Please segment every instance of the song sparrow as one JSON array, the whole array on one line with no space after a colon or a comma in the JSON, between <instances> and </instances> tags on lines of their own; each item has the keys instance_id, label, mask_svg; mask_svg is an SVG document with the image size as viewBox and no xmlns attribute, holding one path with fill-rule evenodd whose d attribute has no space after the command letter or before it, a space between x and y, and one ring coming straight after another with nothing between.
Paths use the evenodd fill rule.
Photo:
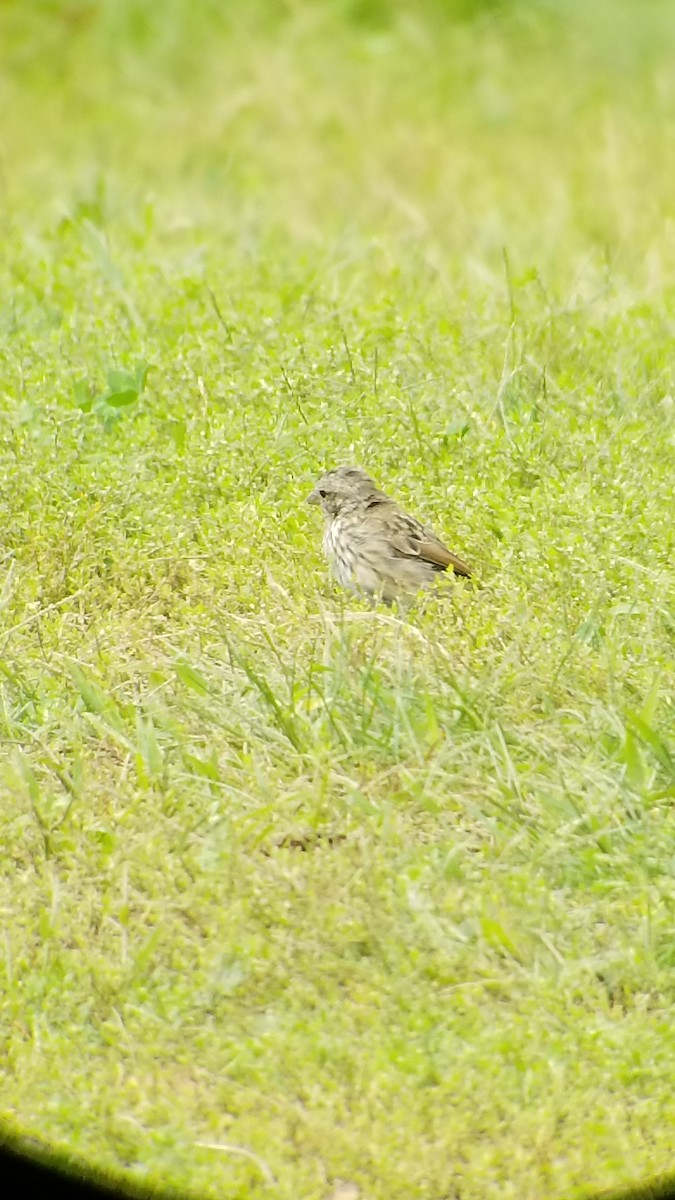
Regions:
<instances>
[{"instance_id":1,"label":"song sparrow","mask_svg":"<svg viewBox=\"0 0 675 1200\"><path fill-rule=\"evenodd\" d=\"M326 521L323 542L324 551L340 584L356 592L381 596L388 604L400 594L413 592L437 579L437 573L451 568L458 575L469 577L471 572L468 566L446 548L433 531L402 511L391 498L378 488L365 471L358 467L342 466L325 472L307 499L309 503L321 505Z\"/></svg>"}]
</instances>

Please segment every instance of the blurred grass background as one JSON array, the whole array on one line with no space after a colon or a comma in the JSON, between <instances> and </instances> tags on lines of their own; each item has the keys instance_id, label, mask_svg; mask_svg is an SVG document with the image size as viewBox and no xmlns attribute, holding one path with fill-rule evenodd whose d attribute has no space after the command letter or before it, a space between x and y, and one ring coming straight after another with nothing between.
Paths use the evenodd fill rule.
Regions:
<instances>
[{"instance_id":1,"label":"blurred grass background","mask_svg":"<svg viewBox=\"0 0 675 1200\"><path fill-rule=\"evenodd\" d=\"M0 602L2 1114L12 1128L147 1181L215 1195L305 1197L396 1197L561 1196L666 1170L671 1161L675 743L673 648L675 27L668 2L520 3L360 0L230 3L5 3L0 5L0 407L2 536ZM338 461L359 461L475 567L481 584L402 616L360 606L327 584L316 518L303 502L316 473Z\"/></svg>"}]
</instances>

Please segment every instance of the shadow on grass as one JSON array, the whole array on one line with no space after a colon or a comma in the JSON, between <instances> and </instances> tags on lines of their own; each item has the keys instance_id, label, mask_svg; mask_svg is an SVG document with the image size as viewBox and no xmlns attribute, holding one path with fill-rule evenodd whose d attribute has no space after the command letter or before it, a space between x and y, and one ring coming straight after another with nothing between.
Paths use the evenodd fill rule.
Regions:
<instances>
[{"instance_id":1,"label":"shadow on grass","mask_svg":"<svg viewBox=\"0 0 675 1200\"><path fill-rule=\"evenodd\" d=\"M145 1187L112 1172L100 1171L82 1163L70 1154L49 1149L33 1140L16 1138L7 1130L0 1129L0 1168L4 1179L9 1180L15 1194L24 1189L27 1194L48 1195L52 1197L67 1197L78 1200L112 1197L128 1197L132 1200L142 1200L147 1197L180 1200L188 1194L170 1189L158 1189L156 1182ZM596 1192L576 1193L586 1200L667 1200L675 1195L675 1174L638 1182L624 1187Z\"/></svg>"}]
</instances>

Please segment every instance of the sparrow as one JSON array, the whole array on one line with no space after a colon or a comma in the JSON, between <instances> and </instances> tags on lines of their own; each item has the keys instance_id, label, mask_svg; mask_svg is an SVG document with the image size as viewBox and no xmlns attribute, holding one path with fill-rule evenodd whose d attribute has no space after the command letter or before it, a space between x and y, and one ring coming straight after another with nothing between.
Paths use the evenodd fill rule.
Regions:
<instances>
[{"instance_id":1,"label":"sparrow","mask_svg":"<svg viewBox=\"0 0 675 1200\"><path fill-rule=\"evenodd\" d=\"M412 593L437 580L438 573L451 569L456 575L471 577L471 569L447 548L431 529L401 510L392 498L380 489L363 469L353 466L341 466L327 471L318 481L307 499L308 503L321 505L325 519L323 548L338 582L344 587L358 594L381 597L388 604L401 595Z\"/></svg>"}]
</instances>

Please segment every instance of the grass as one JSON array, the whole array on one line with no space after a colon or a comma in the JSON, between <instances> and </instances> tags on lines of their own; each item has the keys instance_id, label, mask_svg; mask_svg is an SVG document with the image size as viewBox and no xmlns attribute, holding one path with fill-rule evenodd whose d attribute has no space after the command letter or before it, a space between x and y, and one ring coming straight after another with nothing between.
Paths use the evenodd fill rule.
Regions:
<instances>
[{"instance_id":1,"label":"grass","mask_svg":"<svg viewBox=\"0 0 675 1200\"><path fill-rule=\"evenodd\" d=\"M3 1116L12 1129L143 1181L211 1196L326 1198L348 1182L368 1200L562 1196L660 1173L672 1163L675 771L673 515L675 246L670 215L675 158L675 36L666 4L457 6L373 3L101 4L4 4L2 98L0 726ZM358 461L475 567L479 581L400 613L368 608L333 589L321 558L319 521L303 500L320 469L341 461Z\"/></svg>"}]
</instances>

